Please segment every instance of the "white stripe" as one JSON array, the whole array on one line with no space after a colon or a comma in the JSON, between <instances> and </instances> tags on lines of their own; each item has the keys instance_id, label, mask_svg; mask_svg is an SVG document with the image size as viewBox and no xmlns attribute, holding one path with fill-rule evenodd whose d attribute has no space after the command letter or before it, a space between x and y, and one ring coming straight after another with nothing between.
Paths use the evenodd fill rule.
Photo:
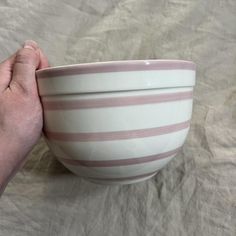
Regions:
<instances>
[{"instance_id":1,"label":"white stripe","mask_svg":"<svg viewBox=\"0 0 236 236\"><path fill-rule=\"evenodd\" d=\"M45 129L54 132L61 132L72 133L81 132L79 133L88 132L106 132L130 130L134 130L165 126L186 121L191 119L192 105L192 100L182 100L184 101L171 102L147 105L149 104L124 107L98 108L89 109L54 111L45 111L44 115L45 123Z\"/></svg>"},{"instance_id":2,"label":"white stripe","mask_svg":"<svg viewBox=\"0 0 236 236\"><path fill-rule=\"evenodd\" d=\"M115 72L92 74L71 75L55 77L48 79L39 79L38 81L40 94L41 96L49 94L68 94L86 92L95 92L114 91L127 90L146 89L175 87L194 86L195 82L195 71L189 70L162 70L158 71L143 71L121 72Z\"/></svg>"},{"instance_id":3,"label":"white stripe","mask_svg":"<svg viewBox=\"0 0 236 236\"><path fill-rule=\"evenodd\" d=\"M163 153L177 148L183 145L189 129L185 129L174 133L157 136L146 138L135 139L129 140L125 140L97 142L73 142L47 141L50 147L55 155L60 157L78 159L78 155L80 160L109 160L145 156L153 155L159 153Z\"/></svg>"}]
</instances>

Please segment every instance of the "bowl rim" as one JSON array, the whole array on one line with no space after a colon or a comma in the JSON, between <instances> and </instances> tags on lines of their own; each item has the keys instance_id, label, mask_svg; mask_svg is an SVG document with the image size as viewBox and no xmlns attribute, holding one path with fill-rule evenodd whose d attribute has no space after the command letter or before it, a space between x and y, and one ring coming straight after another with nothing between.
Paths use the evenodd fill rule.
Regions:
<instances>
[{"instance_id":1,"label":"bowl rim","mask_svg":"<svg viewBox=\"0 0 236 236\"><path fill-rule=\"evenodd\" d=\"M43 78L54 77L62 75L85 74L97 73L118 72L136 71L157 70L191 70L196 71L196 65L194 62L186 60L170 59L145 59L143 60L131 60L109 61L95 62L65 65L50 67L38 70L36 72L38 78Z\"/></svg>"}]
</instances>

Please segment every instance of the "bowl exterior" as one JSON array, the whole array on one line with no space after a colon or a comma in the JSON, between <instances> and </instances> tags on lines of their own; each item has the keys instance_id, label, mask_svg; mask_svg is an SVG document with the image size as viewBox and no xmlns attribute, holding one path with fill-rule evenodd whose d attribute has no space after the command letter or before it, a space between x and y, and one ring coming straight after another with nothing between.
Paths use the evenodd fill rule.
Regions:
<instances>
[{"instance_id":1,"label":"bowl exterior","mask_svg":"<svg viewBox=\"0 0 236 236\"><path fill-rule=\"evenodd\" d=\"M42 100L44 111L44 131L46 139L52 151L61 163L76 174L95 182L113 184L126 184L144 180L153 176L175 156L182 146L186 138L189 128L192 111L192 100L193 86L185 87L140 90L134 91L126 91L99 93L73 94L69 95L63 94L55 96L42 96Z\"/></svg>"},{"instance_id":2,"label":"bowl exterior","mask_svg":"<svg viewBox=\"0 0 236 236\"><path fill-rule=\"evenodd\" d=\"M194 86L195 82L195 64L187 61L163 60L143 60L139 61L108 62L100 63L95 63L67 66L68 67L50 68L41 70L37 72L37 77L40 95L43 96L69 94L101 92L105 92L139 90L149 89Z\"/></svg>"}]
</instances>

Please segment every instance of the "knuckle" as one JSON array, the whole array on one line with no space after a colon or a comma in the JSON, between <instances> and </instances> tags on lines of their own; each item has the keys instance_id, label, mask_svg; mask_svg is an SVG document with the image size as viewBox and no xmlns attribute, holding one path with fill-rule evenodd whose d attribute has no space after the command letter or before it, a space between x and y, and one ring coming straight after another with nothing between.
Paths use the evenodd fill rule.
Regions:
<instances>
[{"instance_id":1,"label":"knuckle","mask_svg":"<svg viewBox=\"0 0 236 236\"><path fill-rule=\"evenodd\" d=\"M35 51L26 49L22 49L18 51L16 57L15 61L16 63L25 64L35 64L36 60L37 62L37 56Z\"/></svg>"}]
</instances>

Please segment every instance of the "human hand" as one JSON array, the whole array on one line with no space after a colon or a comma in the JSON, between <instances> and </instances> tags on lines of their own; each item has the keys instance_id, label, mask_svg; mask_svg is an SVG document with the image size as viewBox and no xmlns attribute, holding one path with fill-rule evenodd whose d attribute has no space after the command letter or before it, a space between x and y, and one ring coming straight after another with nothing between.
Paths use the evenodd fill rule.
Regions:
<instances>
[{"instance_id":1,"label":"human hand","mask_svg":"<svg viewBox=\"0 0 236 236\"><path fill-rule=\"evenodd\" d=\"M18 165L32 148L39 138L41 133L43 122L42 113L42 109L38 93L35 75L35 70L48 67L48 62L41 50L34 41L28 41L25 42L25 46L8 59L1 63L0 64L0 185L1 183L1 177L6 169L8 170L8 175L12 172L16 165ZM1 167L5 167L2 171ZM9 152L11 155L9 158Z\"/></svg>"}]
</instances>

